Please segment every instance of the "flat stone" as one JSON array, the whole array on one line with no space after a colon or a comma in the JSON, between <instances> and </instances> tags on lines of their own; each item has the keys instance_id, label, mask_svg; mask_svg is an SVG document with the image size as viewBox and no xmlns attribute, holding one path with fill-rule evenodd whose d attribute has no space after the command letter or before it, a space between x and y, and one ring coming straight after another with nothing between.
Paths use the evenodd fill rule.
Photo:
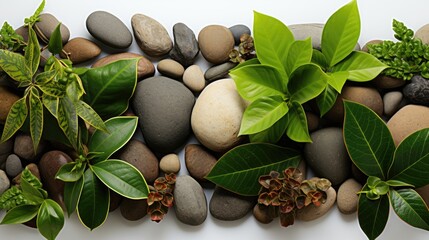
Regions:
<instances>
[{"instance_id":1,"label":"flat stone","mask_svg":"<svg viewBox=\"0 0 429 240\"><path fill-rule=\"evenodd\" d=\"M0 86L0 124L4 124L6 121L7 116L12 106L16 101L20 99L20 97L8 88L4 86Z\"/></svg>"},{"instance_id":2,"label":"flat stone","mask_svg":"<svg viewBox=\"0 0 429 240\"><path fill-rule=\"evenodd\" d=\"M239 45L240 43L240 39L241 35L246 34L251 35L251 31L250 28L243 24L237 24L232 26L228 29L232 32L234 38L235 44L235 45Z\"/></svg>"},{"instance_id":3,"label":"flat stone","mask_svg":"<svg viewBox=\"0 0 429 240\"><path fill-rule=\"evenodd\" d=\"M10 185L10 181L6 174L3 170L0 169L0 197L8 188L9 190Z\"/></svg>"},{"instance_id":4,"label":"flat stone","mask_svg":"<svg viewBox=\"0 0 429 240\"><path fill-rule=\"evenodd\" d=\"M357 210L359 199L359 195L357 194L362 188L362 184L361 184L354 179L352 178L351 178L347 180L339 187L337 195L337 206L340 212L344 214L352 214L356 212Z\"/></svg>"},{"instance_id":5,"label":"flat stone","mask_svg":"<svg viewBox=\"0 0 429 240\"><path fill-rule=\"evenodd\" d=\"M168 154L161 158L159 165L161 170L165 173L177 173L179 172L181 167L180 164L180 160L178 155L174 153L170 153L172 154Z\"/></svg>"},{"instance_id":6,"label":"flat stone","mask_svg":"<svg viewBox=\"0 0 429 240\"><path fill-rule=\"evenodd\" d=\"M138 140L132 139L121 149L119 155L119 159L123 160L129 163L138 169L142 174L147 182L152 183L158 177L159 173L159 163L157 158L151 150L142 142Z\"/></svg>"},{"instance_id":7,"label":"flat stone","mask_svg":"<svg viewBox=\"0 0 429 240\"><path fill-rule=\"evenodd\" d=\"M217 65L213 66L206 70L206 71L204 74L206 81L210 82L227 77L230 70L236 66L238 64L227 61L229 62L227 62Z\"/></svg>"},{"instance_id":8,"label":"flat stone","mask_svg":"<svg viewBox=\"0 0 429 240\"><path fill-rule=\"evenodd\" d=\"M170 59L162 59L157 65L157 70L164 76L176 79L181 79L183 75L185 70L183 66L178 62L174 60Z\"/></svg>"},{"instance_id":9,"label":"flat stone","mask_svg":"<svg viewBox=\"0 0 429 240\"><path fill-rule=\"evenodd\" d=\"M305 159L307 163L314 171L317 177L321 177L329 179L334 186L339 185L349 177L350 173L351 165L345 145L344 145L342 129L334 127L324 128L314 132L310 135L313 142L305 144L304 151Z\"/></svg>"},{"instance_id":10,"label":"flat stone","mask_svg":"<svg viewBox=\"0 0 429 240\"><path fill-rule=\"evenodd\" d=\"M195 98L192 92L181 83L175 80L166 77L156 76L145 80L138 83L133 100L133 106L135 113L139 118L139 125L142 130L143 136L147 144L153 151L161 153L171 153L186 142L191 131L190 119L192 110L195 102Z\"/></svg>"},{"instance_id":11,"label":"flat stone","mask_svg":"<svg viewBox=\"0 0 429 240\"><path fill-rule=\"evenodd\" d=\"M327 190L327 197L326 202L318 207L312 204L302 209L297 211L296 218L297 219L303 221L311 221L319 218L323 216L327 213L328 213L335 203L337 195L335 189L331 187Z\"/></svg>"},{"instance_id":12,"label":"flat stone","mask_svg":"<svg viewBox=\"0 0 429 240\"><path fill-rule=\"evenodd\" d=\"M61 52L60 56L63 58L67 58L67 57L64 53L65 51L68 55L69 59L75 64L81 63L93 59L98 56L101 52L101 48L95 43L87 39L81 37L77 37L72 39L64 45L63 50L64 52Z\"/></svg>"},{"instance_id":13,"label":"flat stone","mask_svg":"<svg viewBox=\"0 0 429 240\"><path fill-rule=\"evenodd\" d=\"M196 65L191 65L184 71L183 78L183 83L192 91L198 93L202 91L206 85L205 82L204 74L200 66Z\"/></svg>"},{"instance_id":14,"label":"flat stone","mask_svg":"<svg viewBox=\"0 0 429 240\"><path fill-rule=\"evenodd\" d=\"M411 78L411 82L406 85L403 89L403 93L405 98L411 103L416 104L429 106L429 80L424 78L420 75L416 75Z\"/></svg>"},{"instance_id":15,"label":"flat stone","mask_svg":"<svg viewBox=\"0 0 429 240\"><path fill-rule=\"evenodd\" d=\"M17 155L13 154L9 155L6 161L6 165L5 169L7 174L10 178L14 178L16 176L20 173L21 173L23 169L22 164L20 159Z\"/></svg>"},{"instance_id":16,"label":"flat stone","mask_svg":"<svg viewBox=\"0 0 429 240\"><path fill-rule=\"evenodd\" d=\"M95 11L88 16L86 20L86 25L87 29L92 36L96 39L108 46L114 48L121 49L125 49L129 47L132 43L133 39L131 33L125 24L117 17L112 14L105 11Z\"/></svg>"},{"instance_id":17,"label":"flat stone","mask_svg":"<svg viewBox=\"0 0 429 240\"><path fill-rule=\"evenodd\" d=\"M51 36L57 26L60 22L56 17L49 13L44 13L40 14L40 21L36 22L34 26L35 31L38 36L44 43L48 43ZM61 22L60 30L63 44L66 44L70 37L70 32L68 28L62 23Z\"/></svg>"},{"instance_id":18,"label":"flat stone","mask_svg":"<svg viewBox=\"0 0 429 240\"><path fill-rule=\"evenodd\" d=\"M197 41L194 33L188 26L183 23L176 23L173 27L174 45L172 49L169 54L171 58L179 62L185 67L187 67L193 64L195 60L198 55L199 51L198 41Z\"/></svg>"},{"instance_id":19,"label":"flat stone","mask_svg":"<svg viewBox=\"0 0 429 240\"><path fill-rule=\"evenodd\" d=\"M219 187L217 187L214 192L210 201L209 205L209 209L212 216L217 219L225 221L232 221L240 219L247 215L252 209L256 201L256 197L243 196L236 194Z\"/></svg>"},{"instance_id":20,"label":"flat stone","mask_svg":"<svg viewBox=\"0 0 429 240\"><path fill-rule=\"evenodd\" d=\"M136 41L141 50L148 55L153 57L157 57L162 56L169 53L169 51L173 48L173 44L171 39L167 31L159 22L152 18L148 16L141 14L136 14L131 18L131 23Z\"/></svg>"},{"instance_id":21,"label":"flat stone","mask_svg":"<svg viewBox=\"0 0 429 240\"><path fill-rule=\"evenodd\" d=\"M116 54L108 55L96 61L92 66L92 68L104 66L108 64L119 60L133 58L139 58L140 60L138 61L137 70L137 79L140 80L153 76L155 73L155 68L152 62L142 55L134 53L128 52L123 52L125 53L120 53Z\"/></svg>"},{"instance_id":22,"label":"flat stone","mask_svg":"<svg viewBox=\"0 0 429 240\"><path fill-rule=\"evenodd\" d=\"M205 59L209 62L214 64L218 64L226 62L229 58L229 53L233 50L234 46L234 37L229 29L223 26L219 25L210 25L205 27L199 32L198 39L199 47L202 54Z\"/></svg>"},{"instance_id":23,"label":"flat stone","mask_svg":"<svg viewBox=\"0 0 429 240\"><path fill-rule=\"evenodd\" d=\"M141 219L147 215L148 204L147 203L147 199L138 200L134 200L126 198L124 198L120 206L121 215L126 219L130 221L136 221L140 219Z\"/></svg>"},{"instance_id":24,"label":"flat stone","mask_svg":"<svg viewBox=\"0 0 429 240\"><path fill-rule=\"evenodd\" d=\"M207 209L207 202L205 194L203 189L197 181L191 177L186 175L181 176L177 177L173 194L175 202L174 207L177 219L185 224L194 226L199 225L203 223L207 217L208 212Z\"/></svg>"},{"instance_id":25,"label":"flat stone","mask_svg":"<svg viewBox=\"0 0 429 240\"><path fill-rule=\"evenodd\" d=\"M196 144L188 144L185 148L185 161L186 167L190 175L198 181L207 181L204 177L208 175L208 174L216 163L217 159L200 145Z\"/></svg>"},{"instance_id":26,"label":"flat stone","mask_svg":"<svg viewBox=\"0 0 429 240\"><path fill-rule=\"evenodd\" d=\"M401 103L403 99L403 94L399 91L394 91L386 93L383 97L384 109L384 115L390 117L395 114L397 110L399 110Z\"/></svg>"}]
</instances>

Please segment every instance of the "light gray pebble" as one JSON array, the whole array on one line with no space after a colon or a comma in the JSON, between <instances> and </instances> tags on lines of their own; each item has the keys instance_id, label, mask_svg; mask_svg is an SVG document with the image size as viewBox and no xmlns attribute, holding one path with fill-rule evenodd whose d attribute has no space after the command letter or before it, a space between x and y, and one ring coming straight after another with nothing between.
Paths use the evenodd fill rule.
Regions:
<instances>
[{"instance_id":1,"label":"light gray pebble","mask_svg":"<svg viewBox=\"0 0 429 240\"><path fill-rule=\"evenodd\" d=\"M384 115L388 116L389 117L393 116L400 107L401 102L403 99L403 94L399 91L394 91L386 93L383 97L384 109Z\"/></svg>"},{"instance_id":2,"label":"light gray pebble","mask_svg":"<svg viewBox=\"0 0 429 240\"><path fill-rule=\"evenodd\" d=\"M0 197L10 186L10 181L6 174L3 170L0 169Z\"/></svg>"},{"instance_id":3,"label":"light gray pebble","mask_svg":"<svg viewBox=\"0 0 429 240\"><path fill-rule=\"evenodd\" d=\"M181 176L177 177L173 194L175 201L174 207L177 219L185 224L195 226L199 225L203 223L207 217L208 213L207 202L205 194L202 187L196 180L186 174Z\"/></svg>"},{"instance_id":4,"label":"light gray pebble","mask_svg":"<svg viewBox=\"0 0 429 240\"><path fill-rule=\"evenodd\" d=\"M40 14L40 21L36 22L34 26L35 31L39 37L43 42L48 43L51 36L57 26L60 22L56 17L49 13L44 13ZM61 22L60 30L63 44L67 43L70 37L70 32L68 28L62 23Z\"/></svg>"},{"instance_id":5,"label":"light gray pebble","mask_svg":"<svg viewBox=\"0 0 429 240\"><path fill-rule=\"evenodd\" d=\"M5 167L7 175L12 178L13 178L23 171L23 169L22 164L20 159L17 155L13 154L9 155L6 161L6 167Z\"/></svg>"}]
</instances>

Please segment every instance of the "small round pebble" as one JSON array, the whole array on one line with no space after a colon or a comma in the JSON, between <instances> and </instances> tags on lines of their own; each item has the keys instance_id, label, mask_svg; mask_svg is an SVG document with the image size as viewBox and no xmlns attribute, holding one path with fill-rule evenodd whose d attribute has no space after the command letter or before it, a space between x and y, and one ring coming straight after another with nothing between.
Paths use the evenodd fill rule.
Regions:
<instances>
[{"instance_id":1,"label":"small round pebble","mask_svg":"<svg viewBox=\"0 0 429 240\"><path fill-rule=\"evenodd\" d=\"M183 77L183 81L186 87L187 86L191 91L196 92L200 92L204 89L205 85L205 81L204 74L200 66L196 65L190 65L184 72Z\"/></svg>"},{"instance_id":2,"label":"small round pebble","mask_svg":"<svg viewBox=\"0 0 429 240\"><path fill-rule=\"evenodd\" d=\"M236 24L238 25L231 26L229 29L232 33L234 37L235 45L239 45L240 43L240 38L242 34L246 34L251 35L251 31L250 28L243 24Z\"/></svg>"},{"instance_id":3,"label":"small round pebble","mask_svg":"<svg viewBox=\"0 0 429 240\"><path fill-rule=\"evenodd\" d=\"M176 79L181 79L185 71L183 66L178 62L174 60L170 59L162 59L157 65L157 69L162 75Z\"/></svg>"},{"instance_id":4,"label":"small round pebble","mask_svg":"<svg viewBox=\"0 0 429 240\"><path fill-rule=\"evenodd\" d=\"M6 172L9 177L13 178L23 171L23 169L22 164L20 159L17 155L13 154L9 155L6 161Z\"/></svg>"},{"instance_id":5,"label":"small round pebble","mask_svg":"<svg viewBox=\"0 0 429 240\"><path fill-rule=\"evenodd\" d=\"M159 165L160 169L165 173L177 173L179 172L181 167L180 164L180 160L178 155L173 153L172 154L168 154L161 158Z\"/></svg>"},{"instance_id":6,"label":"small round pebble","mask_svg":"<svg viewBox=\"0 0 429 240\"><path fill-rule=\"evenodd\" d=\"M357 210L358 205L359 197L357 193L358 192L362 189L362 185L354 179L352 178L351 178L347 180L339 187L337 197L337 206L340 212L344 214L351 214L356 212Z\"/></svg>"},{"instance_id":7,"label":"small round pebble","mask_svg":"<svg viewBox=\"0 0 429 240\"><path fill-rule=\"evenodd\" d=\"M205 59L209 62L214 64L218 64L226 62L229 58L229 54L234 47L234 38L231 32L228 28L220 25L210 25L205 27L199 32L198 39L199 47L202 54Z\"/></svg>"},{"instance_id":8,"label":"small round pebble","mask_svg":"<svg viewBox=\"0 0 429 240\"><path fill-rule=\"evenodd\" d=\"M3 170L0 169L0 195L2 195L10 186L10 181L6 174Z\"/></svg>"}]
</instances>

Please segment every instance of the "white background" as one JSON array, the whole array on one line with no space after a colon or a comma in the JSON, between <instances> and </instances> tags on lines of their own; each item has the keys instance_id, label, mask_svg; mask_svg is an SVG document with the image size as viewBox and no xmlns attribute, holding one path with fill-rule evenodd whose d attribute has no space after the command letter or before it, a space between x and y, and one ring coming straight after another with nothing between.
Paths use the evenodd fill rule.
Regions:
<instances>
[{"instance_id":1,"label":"white background","mask_svg":"<svg viewBox=\"0 0 429 240\"><path fill-rule=\"evenodd\" d=\"M164 25L172 36L172 28L175 23L182 22L188 25L196 34L206 25L219 24L229 27L241 22L252 28L254 10L276 17L286 24L307 23L323 23L339 8L349 0L248 0L244 1L234 0L201 1L179 0L88 0L48 0L44 12L52 13L70 29L72 37L80 36L91 38L85 27L86 17L95 10L105 10L117 16L131 29L130 20L133 14L140 13L150 16ZM111 213L103 226L91 232L81 225L75 214L68 220L58 239L101 239L107 240L120 239L238 239L329 239L366 239L359 227L356 215L346 216L339 213L335 206L326 216L311 222L297 222L289 228L282 228L277 220L267 225L259 224L250 214L242 220L231 222L225 222L214 219L209 215L206 221L200 226L187 226L175 219L173 209L169 212L165 220L158 224L150 221L148 217L133 223L122 218L119 210ZM358 0L362 24L360 42L361 46L371 39L393 39L391 24L393 18L404 22L409 27L415 30L429 22L429 2L422 0L410 0L406 1L396 0ZM30 16L39 4L39 0L0 0L0 23L7 21L16 28L22 24L24 17ZM401 239L418 240L429 239L429 234L425 231L413 228L403 222L391 210L388 224L379 239ZM20 225L0 226L0 239L43 239L36 230ZM129 51L141 53L134 41ZM207 64L199 57L199 64L206 68ZM207 190L207 199L210 199L212 192ZM181 173L185 174L186 170L182 169ZM179 154L183 159L183 151Z\"/></svg>"}]
</instances>

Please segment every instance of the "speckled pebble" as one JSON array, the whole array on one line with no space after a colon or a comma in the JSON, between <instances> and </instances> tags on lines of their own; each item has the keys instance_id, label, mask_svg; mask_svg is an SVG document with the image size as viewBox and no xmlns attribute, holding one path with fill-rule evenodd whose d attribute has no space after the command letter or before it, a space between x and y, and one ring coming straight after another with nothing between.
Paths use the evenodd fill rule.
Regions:
<instances>
[{"instance_id":1,"label":"speckled pebble","mask_svg":"<svg viewBox=\"0 0 429 240\"><path fill-rule=\"evenodd\" d=\"M357 193L358 192L362 189L362 185L354 179L353 180L352 178L347 180L339 187L337 197L337 206L340 212L344 214L351 214L356 212L357 210L358 205L359 197Z\"/></svg>"},{"instance_id":2,"label":"speckled pebble","mask_svg":"<svg viewBox=\"0 0 429 240\"><path fill-rule=\"evenodd\" d=\"M185 70L183 66L178 62L174 60L170 59L162 59L157 65L157 69L162 75L176 79L181 79L183 75Z\"/></svg>"},{"instance_id":3,"label":"speckled pebble","mask_svg":"<svg viewBox=\"0 0 429 240\"><path fill-rule=\"evenodd\" d=\"M173 153L172 154L168 154L161 158L159 165L160 169L165 173L177 173L179 172L181 167L180 164L180 160L178 155Z\"/></svg>"},{"instance_id":4,"label":"speckled pebble","mask_svg":"<svg viewBox=\"0 0 429 240\"><path fill-rule=\"evenodd\" d=\"M205 81L204 74L200 66L196 65L191 65L184 71L183 78L183 83L192 91L197 93L202 91L204 89L205 85Z\"/></svg>"}]
</instances>

